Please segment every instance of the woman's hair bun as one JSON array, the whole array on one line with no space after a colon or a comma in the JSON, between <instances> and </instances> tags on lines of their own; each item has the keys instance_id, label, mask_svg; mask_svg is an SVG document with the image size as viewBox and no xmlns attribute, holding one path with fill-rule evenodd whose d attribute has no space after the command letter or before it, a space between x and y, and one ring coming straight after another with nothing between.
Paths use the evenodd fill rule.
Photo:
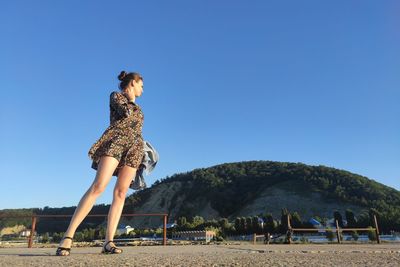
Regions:
<instances>
[{"instance_id":1,"label":"woman's hair bun","mask_svg":"<svg viewBox=\"0 0 400 267\"><path fill-rule=\"evenodd\" d=\"M124 71L120 71L122 72L118 75L118 79L121 81L123 81L127 74L128 73Z\"/></svg>"}]
</instances>

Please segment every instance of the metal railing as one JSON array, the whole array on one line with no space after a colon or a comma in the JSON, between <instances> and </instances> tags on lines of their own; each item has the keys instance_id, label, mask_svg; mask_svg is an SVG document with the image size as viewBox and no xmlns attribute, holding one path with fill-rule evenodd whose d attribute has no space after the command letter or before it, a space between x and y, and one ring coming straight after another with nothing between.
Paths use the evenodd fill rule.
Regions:
<instances>
[{"instance_id":1,"label":"metal railing","mask_svg":"<svg viewBox=\"0 0 400 267\"><path fill-rule=\"evenodd\" d=\"M33 242L33 236L36 228L37 218L52 218L67 217L71 217L74 215L40 215L34 214L32 215L24 215L14 216L0 215L0 219L3 218L27 218L31 217L32 219L32 225L30 234L28 238L28 248L32 248ZM167 227L167 214L147 213L149 214L122 214L121 217L125 217L146 216L152 216L163 217L163 244L165 247L167 238L166 239ZM109 215L107 214L90 214L85 217L106 217Z\"/></svg>"},{"instance_id":2,"label":"metal railing","mask_svg":"<svg viewBox=\"0 0 400 267\"><path fill-rule=\"evenodd\" d=\"M342 241L340 233L345 231L349 232L358 231L366 231L364 232L374 231L376 236L376 240L379 245L381 243L379 235L379 230L376 216L374 215L373 214L373 219L374 227L366 228L340 228L337 220L335 220L336 228L337 229L323 228L292 228L288 214L286 217L287 220L287 224L288 228L286 233L287 243L291 245L292 241L291 237L294 232L325 232L329 231L336 232L337 241L340 245ZM266 235L256 235L254 232L253 237L253 244L256 244L256 239L259 237L263 237Z\"/></svg>"}]
</instances>

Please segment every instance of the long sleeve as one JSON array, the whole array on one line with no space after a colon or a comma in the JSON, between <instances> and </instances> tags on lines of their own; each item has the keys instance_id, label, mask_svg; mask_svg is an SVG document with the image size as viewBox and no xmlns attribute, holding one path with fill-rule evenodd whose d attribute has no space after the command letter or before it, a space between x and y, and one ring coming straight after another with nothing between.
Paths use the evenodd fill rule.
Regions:
<instances>
[{"instance_id":1,"label":"long sleeve","mask_svg":"<svg viewBox=\"0 0 400 267\"><path fill-rule=\"evenodd\" d=\"M131 115L133 110L133 103L130 103L126 97L120 93L116 92L112 92L110 95L110 107L116 111L119 115L123 117L127 117Z\"/></svg>"}]
</instances>

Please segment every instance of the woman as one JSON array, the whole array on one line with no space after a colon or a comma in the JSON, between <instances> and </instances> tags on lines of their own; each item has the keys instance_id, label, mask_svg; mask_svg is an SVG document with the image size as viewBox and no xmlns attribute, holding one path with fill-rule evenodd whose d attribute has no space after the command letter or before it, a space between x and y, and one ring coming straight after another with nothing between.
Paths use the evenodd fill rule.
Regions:
<instances>
[{"instance_id":1,"label":"woman","mask_svg":"<svg viewBox=\"0 0 400 267\"><path fill-rule=\"evenodd\" d=\"M122 249L115 246L113 239L122 211L127 191L132 180L135 176L144 154L143 149L142 126L143 126L144 116L139 106L135 102L136 97L140 97L143 91L143 79L140 74L133 72L128 73L123 71L118 75L120 92L112 92L110 95L110 125L99 139L92 146L89 151L89 157L93 160L92 167L98 171L93 182L80 201L74 213L68 228L56 252L57 256L66 256L70 254L72 239L77 228L93 207L95 201L105 189L112 176L117 176L117 180L113 192L113 200L108 214L107 227L104 246L103 244L102 253L122 253Z\"/></svg>"}]
</instances>

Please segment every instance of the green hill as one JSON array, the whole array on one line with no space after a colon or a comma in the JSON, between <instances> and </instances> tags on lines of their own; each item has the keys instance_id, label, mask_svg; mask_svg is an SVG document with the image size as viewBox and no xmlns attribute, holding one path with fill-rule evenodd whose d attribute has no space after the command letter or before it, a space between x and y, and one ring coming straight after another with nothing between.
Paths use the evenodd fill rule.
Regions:
<instances>
[{"instance_id":1,"label":"green hill","mask_svg":"<svg viewBox=\"0 0 400 267\"><path fill-rule=\"evenodd\" d=\"M315 216L323 216L332 217L333 210L338 210L344 213L347 208L365 215L372 208L378 212L382 226L386 229L393 228L400 229L400 192L394 189L362 176L345 171L323 166L311 166L299 163L293 163L266 161L246 161L248 162L229 163L198 169L184 173L176 174L156 182L152 187L132 195L126 200L125 212L168 212L171 219L176 219L182 216L189 217L200 215L207 219L225 217L231 221L238 216L249 216L268 212L279 218L282 207L291 211L296 211L304 218ZM142 225L151 224L151 218L135 219L131 224Z\"/></svg>"},{"instance_id":2,"label":"green hill","mask_svg":"<svg viewBox=\"0 0 400 267\"><path fill-rule=\"evenodd\" d=\"M195 169L189 172L176 174L156 182L151 187L130 195L126 200L123 213L168 213L170 223L182 216L189 218L198 215L206 219L228 218L231 222L241 216L250 216L270 213L278 220L281 214L281 209L285 208L292 212L296 212L306 220L313 216L332 218L334 209L344 214L346 209L351 209L358 217L359 225L369 225L369 215L371 211L377 214L381 230L387 232L391 230L400 231L400 192L394 189L362 176L342 170L323 166L311 166L300 163L293 163L266 161L246 161L248 162L227 163L205 168ZM37 214L72 214L75 207L53 208L45 207L44 209L4 210L0 213L25 213L33 212ZM65 231L69 219L42 219L42 224L38 227L38 231ZM122 221L136 227L146 227L157 226L161 224L161 219L146 217L136 217L132 220L123 218ZM93 227L103 222L103 218L85 219L80 228ZM107 213L109 205L96 205L91 213ZM15 220L4 220L0 221L0 227L10 226L19 222ZM25 219L24 224L30 224Z\"/></svg>"}]
</instances>

